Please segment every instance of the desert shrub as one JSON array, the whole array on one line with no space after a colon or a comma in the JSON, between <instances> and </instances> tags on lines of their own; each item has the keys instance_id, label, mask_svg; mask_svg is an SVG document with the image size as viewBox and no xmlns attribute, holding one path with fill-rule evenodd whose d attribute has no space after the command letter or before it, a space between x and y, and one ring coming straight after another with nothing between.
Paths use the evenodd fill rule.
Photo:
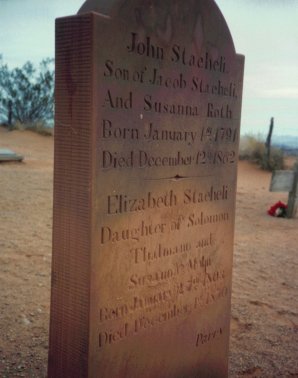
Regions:
<instances>
[{"instance_id":1,"label":"desert shrub","mask_svg":"<svg viewBox=\"0 0 298 378\"><path fill-rule=\"evenodd\" d=\"M268 160L267 154L267 150L264 142L261 137L256 137L251 135L247 135L241 138L240 145L239 158L242 160L247 160L257 164L263 169L268 170L278 170L284 168L284 158L282 150L274 147L271 147L270 159Z\"/></svg>"},{"instance_id":2,"label":"desert shrub","mask_svg":"<svg viewBox=\"0 0 298 378\"><path fill-rule=\"evenodd\" d=\"M264 142L261 141L259 137L258 138L254 136L250 135L245 135L247 136L242 137L240 142L240 146L239 157L242 160L247 160L258 163L262 158L266 151Z\"/></svg>"},{"instance_id":3,"label":"desert shrub","mask_svg":"<svg viewBox=\"0 0 298 378\"><path fill-rule=\"evenodd\" d=\"M267 157L266 153L260 162L260 165L263 169L272 171L275 170L280 170L284 169L284 155L282 150L278 148L272 147L271 150L269 162Z\"/></svg>"},{"instance_id":4,"label":"desert shrub","mask_svg":"<svg viewBox=\"0 0 298 378\"><path fill-rule=\"evenodd\" d=\"M53 136L54 134L54 128L50 127L43 122L35 122L37 123L30 124L26 124L24 127L25 130L28 130L33 131L41 135L48 136Z\"/></svg>"},{"instance_id":5,"label":"desert shrub","mask_svg":"<svg viewBox=\"0 0 298 378\"><path fill-rule=\"evenodd\" d=\"M20 68L9 69L7 65L3 63L2 57L0 54L0 121L7 124L11 127L19 123L25 125L31 125L41 123L45 123L53 119L54 105L54 63L53 59L46 59L40 63L39 69L36 69L30 61L26 63Z\"/></svg>"},{"instance_id":6,"label":"desert shrub","mask_svg":"<svg viewBox=\"0 0 298 378\"><path fill-rule=\"evenodd\" d=\"M13 125L12 129L15 130L23 131L28 130L35 132L41 135L48 136L53 136L54 134L54 129L53 127L49 127L48 125L41 121L40 122L30 123L24 124L18 121Z\"/></svg>"}]
</instances>

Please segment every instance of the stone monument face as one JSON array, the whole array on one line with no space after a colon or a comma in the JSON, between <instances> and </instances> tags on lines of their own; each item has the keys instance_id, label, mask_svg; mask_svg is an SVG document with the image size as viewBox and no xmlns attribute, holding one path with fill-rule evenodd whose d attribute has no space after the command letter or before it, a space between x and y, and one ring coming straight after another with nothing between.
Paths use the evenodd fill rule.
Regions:
<instances>
[{"instance_id":1,"label":"stone monument face","mask_svg":"<svg viewBox=\"0 0 298 378\"><path fill-rule=\"evenodd\" d=\"M56 23L56 106L53 251L49 368L49 377L161 378L202 377L227 377L234 222L238 151L244 57L236 54L232 39L224 19L213 0L159 1L129 0L125 1L86 1L77 16L58 19Z\"/></svg>"}]
</instances>

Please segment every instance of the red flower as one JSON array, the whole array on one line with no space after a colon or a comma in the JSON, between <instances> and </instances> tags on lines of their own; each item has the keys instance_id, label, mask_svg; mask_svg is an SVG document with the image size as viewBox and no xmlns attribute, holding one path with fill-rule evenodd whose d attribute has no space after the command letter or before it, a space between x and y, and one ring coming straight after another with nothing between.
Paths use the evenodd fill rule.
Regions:
<instances>
[{"instance_id":1,"label":"red flower","mask_svg":"<svg viewBox=\"0 0 298 378\"><path fill-rule=\"evenodd\" d=\"M268 210L268 214L271 216L278 217L285 217L287 208L287 204L286 206L283 202L280 201L275 204Z\"/></svg>"}]
</instances>

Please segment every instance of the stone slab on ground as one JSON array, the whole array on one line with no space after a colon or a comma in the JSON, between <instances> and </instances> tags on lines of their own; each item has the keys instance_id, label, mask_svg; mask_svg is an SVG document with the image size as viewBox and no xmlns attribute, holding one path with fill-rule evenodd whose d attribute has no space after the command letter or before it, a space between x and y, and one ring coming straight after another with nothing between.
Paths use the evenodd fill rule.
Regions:
<instances>
[{"instance_id":1,"label":"stone slab on ground","mask_svg":"<svg viewBox=\"0 0 298 378\"><path fill-rule=\"evenodd\" d=\"M21 155L19 155L13 151L9 149L5 148L0 148L0 162L17 161L23 161L24 157Z\"/></svg>"}]
</instances>

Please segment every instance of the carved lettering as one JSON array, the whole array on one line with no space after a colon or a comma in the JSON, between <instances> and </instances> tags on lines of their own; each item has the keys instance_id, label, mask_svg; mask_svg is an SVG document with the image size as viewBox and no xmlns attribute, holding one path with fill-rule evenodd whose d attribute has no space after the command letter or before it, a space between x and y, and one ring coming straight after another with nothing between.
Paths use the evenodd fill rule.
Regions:
<instances>
[{"instance_id":1,"label":"carved lettering","mask_svg":"<svg viewBox=\"0 0 298 378\"><path fill-rule=\"evenodd\" d=\"M188 253L191 251L192 247L190 242L186 242L181 244L172 246L166 246L160 243L159 243L155 249L151 250L146 246L131 249L130 251L133 255L135 264L151 262L181 254Z\"/></svg>"},{"instance_id":2,"label":"carved lettering","mask_svg":"<svg viewBox=\"0 0 298 378\"><path fill-rule=\"evenodd\" d=\"M172 49L171 61L175 63L190 67L197 67L197 68L211 71L216 72L225 73L227 72L226 67L226 58L223 56L221 56L217 59L213 59L207 51L204 55L198 56L194 54L187 52L186 48L179 45L175 44Z\"/></svg>"},{"instance_id":3,"label":"carved lettering","mask_svg":"<svg viewBox=\"0 0 298 378\"><path fill-rule=\"evenodd\" d=\"M227 185L223 185L222 187L217 189L212 185L208 191L206 192L202 192L195 189L187 189L184 191L184 195L183 202L185 205L207 202L221 201L228 200L228 187Z\"/></svg>"},{"instance_id":4,"label":"carved lettering","mask_svg":"<svg viewBox=\"0 0 298 378\"><path fill-rule=\"evenodd\" d=\"M206 332L200 332L197 334L196 341L196 346L198 347L205 344L210 342L216 338L220 337L223 333L223 332L222 328L215 329L217 330Z\"/></svg>"},{"instance_id":5,"label":"carved lettering","mask_svg":"<svg viewBox=\"0 0 298 378\"><path fill-rule=\"evenodd\" d=\"M133 99L132 92L128 93L127 97L117 96L113 96L110 90L108 90L105 97L103 107L108 107L114 109L118 109L125 110L132 109L133 105Z\"/></svg>"},{"instance_id":6,"label":"carved lettering","mask_svg":"<svg viewBox=\"0 0 298 378\"><path fill-rule=\"evenodd\" d=\"M163 60L164 58L164 50L161 46L155 45L151 42L151 38L147 36L145 40L141 40L139 34L134 32L131 33L131 38L130 43L127 47L127 51L130 53L134 53L139 55L142 56L146 56L153 59L159 60Z\"/></svg>"},{"instance_id":7,"label":"carved lettering","mask_svg":"<svg viewBox=\"0 0 298 378\"><path fill-rule=\"evenodd\" d=\"M154 127L153 123L150 123L145 133L144 134L144 139L150 141L165 141L186 142L189 146L193 144L198 134L196 131L189 131L167 130L159 129L155 127Z\"/></svg>"},{"instance_id":8,"label":"carved lettering","mask_svg":"<svg viewBox=\"0 0 298 378\"><path fill-rule=\"evenodd\" d=\"M187 86L187 82L182 73L178 74L178 76L174 78L165 76L161 74L157 68L153 68L153 71L151 79L149 81L150 84L171 89L177 89L181 90L186 88Z\"/></svg>"},{"instance_id":9,"label":"carved lettering","mask_svg":"<svg viewBox=\"0 0 298 378\"><path fill-rule=\"evenodd\" d=\"M120 67L115 67L115 65L113 61L108 59L105 63L104 77L109 78L113 78L119 81L130 81L137 82L141 84L144 84L146 71L147 71L147 67L145 66L142 70L138 70L130 71L129 69Z\"/></svg>"},{"instance_id":10,"label":"carved lettering","mask_svg":"<svg viewBox=\"0 0 298 378\"><path fill-rule=\"evenodd\" d=\"M203 212L201 212L198 214L193 213L188 216L187 221L187 227L203 226L204 225L209 224L213 224L225 222L228 222L230 218L229 213L225 212L212 214L207 214Z\"/></svg>"},{"instance_id":11,"label":"carved lettering","mask_svg":"<svg viewBox=\"0 0 298 378\"><path fill-rule=\"evenodd\" d=\"M158 209L176 206L177 204L177 197L172 190L171 190L159 196L148 192L146 196L141 198L132 198L127 195L123 194L112 195L108 196L107 201L107 214L120 214L124 213L144 211L150 209Z\"/></svg>"},{"instance_id":12,"label":"carved lettering","mask_svg":"<svg viewBox=\"0 0 298 378\"><path fill-rule=\"evenodd\" d=\"M99 347L101 348L107 345L110 345L118 342L121 340L125 339L128 335L128 323L125 323L123 327L121 329L113 330L106 331L99 334Z\"/></svg>"},{"instance_id":13,"label":"carved lettering","mask_svg":"<svg viewBox=\"0 0 298 378\"><path fill-rule=\"evenodd\" d=\"M160 100L155 99L150 95L144 95L144 111L149 112L179 116L190 117L198 117L200 114L198 105L181 104L175 103L166 103Z\"/></svg>"},{"instance_id":14,"label":"carved lettering","mask_svg":"<svg viewBox=\"0 0 298 378\"><path fill-rule=\"evenodd\" d=\"M166 229L166 223L157 223L141 221L141 222L137 227L129 228L129 227L121 229L115 229L115 227L109 226L102 226L100 233L101 244L114 243L125 241L129 241L131 240L137 242L142 238L147 237L154 235L163 234Z\"/></svg>"},{"instance_id":15,"label":"carved lettering","mask_svg":"<svg viewBox=\"0 0 298 378\"><path fill-rule=\"evenodd\" d=\"M118 127L114 127L114 126L110 120L104 119L102 122L102 132L101 137L104 139L109 139L134 140L138 140L140 136L139 129L137 128Z\"/></svg>"},{"instance_id":16,"label":"carved lettering","mask_svg":"<svg viewBox=\"0 0 298 378\"><path fill-rule=\"evenodd\" d=\"M207 112L206 116L209 118L216 118L227 119L231 119L233 118L232 114L232 110L228 104L216 107L213 103L208 103Z\"/></svg>"}]
</instances>

